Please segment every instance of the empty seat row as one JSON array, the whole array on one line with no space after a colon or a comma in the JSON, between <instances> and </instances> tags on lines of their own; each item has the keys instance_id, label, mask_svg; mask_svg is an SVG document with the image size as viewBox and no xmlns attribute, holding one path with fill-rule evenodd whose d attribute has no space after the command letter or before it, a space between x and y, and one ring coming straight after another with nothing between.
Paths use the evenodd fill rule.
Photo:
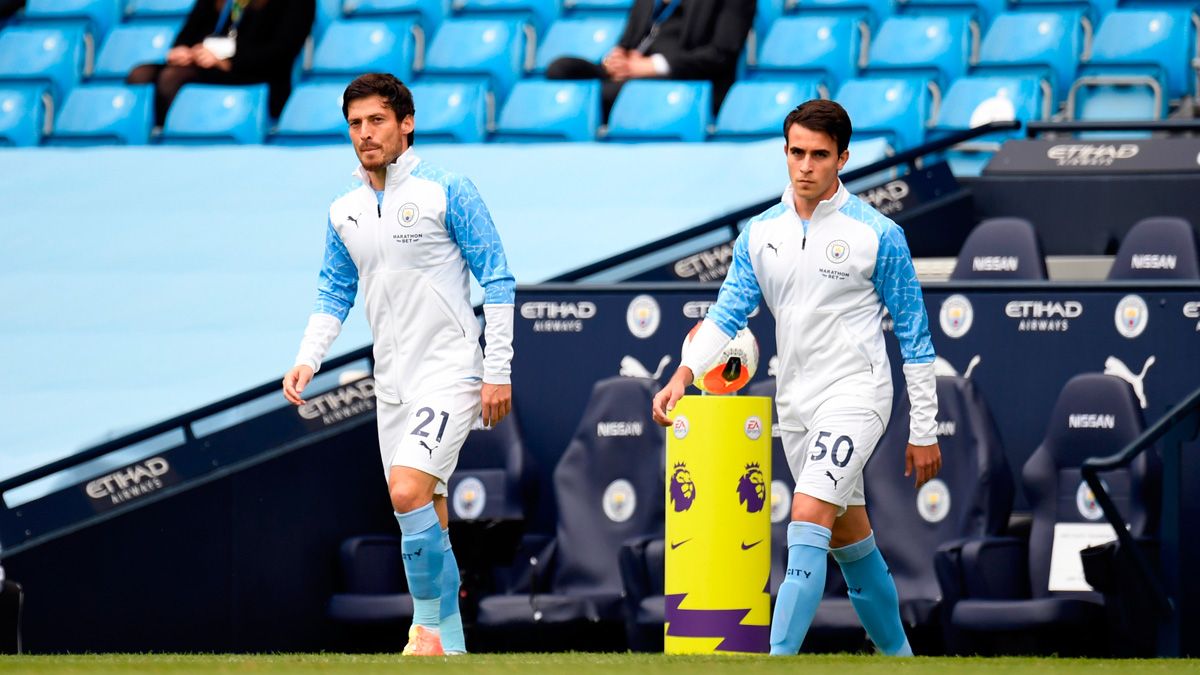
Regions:
<instances>
[{"instance_id":1,"label":"empty seat row","mask_svg":"<svg viewBox=\"0 0 1200 675\"><path fill-rule=\"evenodd\" d=\"M1122 239L1108 276L1108 280L1200 279L1200 248L1195 229L1186 219L1175 217L1150 217L1137 222ZM973 229L959 252L951 280L1046 280L1047 272L1041 245L1034 227L1029 221L1019 218L992 218L982 222Z\"/></svg>"}]
</instances>

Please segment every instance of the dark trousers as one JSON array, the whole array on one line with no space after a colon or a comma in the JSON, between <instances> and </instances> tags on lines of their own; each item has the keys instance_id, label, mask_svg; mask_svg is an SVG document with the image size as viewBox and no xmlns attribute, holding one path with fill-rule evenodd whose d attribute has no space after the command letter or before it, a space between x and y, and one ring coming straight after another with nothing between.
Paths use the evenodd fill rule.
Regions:
<instances>
[{"instance_id":1,"label":"dark trousers","mask_svg":"<svg viewBox=\"0 0 1200 675\"><path fill-rule=\"evenodd\" d=\"M142 65L133 69L126 80L126 84L155 84L155 103L156 123L160 126L164 124L168 109L181 88L186 84L192 83L226 85L253 84L263 82L262 78L250 78L236 71L225 72L217 69L206 69L193 66ZM270 82L268 109L271 117L278 117L290 92L289 83Z\"/></svg>"},{"instance_id":2,"label":"dark trousers","mask_svg":"<svg viewBox=\"0 0 1200 675\"><path fill-rule=\"evenodd\" d=\"M607 122L611 108L623 83L609 79L607 72L601 64L574 57L560 57L549 64L546 71L546 78L552 80L586 80L595 79L601 81L601 110L603 122Z\"/></svg>"}]
</instances>

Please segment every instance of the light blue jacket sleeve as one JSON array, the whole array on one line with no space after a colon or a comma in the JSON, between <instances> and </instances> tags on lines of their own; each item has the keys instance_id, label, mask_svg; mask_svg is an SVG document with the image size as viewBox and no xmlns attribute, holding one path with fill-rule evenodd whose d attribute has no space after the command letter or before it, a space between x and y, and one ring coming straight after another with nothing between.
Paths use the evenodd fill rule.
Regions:
<instances>
[{"instance_id":1,"label":"light blue jacket sleeve","mask_svg":"<svg viewBox=\"0 0 1200 675\"><path fill-rule=\"evenodd\" d=\"M359 277L358 271L344 243L330 221L327 228L325 250L314 312L332 315L343 323L355 301Z\"/></svg>"},{"instance_id":2,"label":"light blue jacket sleeve","mask_svg":"<svg viewBox=\"0 0 1200 675\"><path fill-rule=\"evenodd\" d=\"M485 205L476 188L470 180L461 176L453 176L447 187L447 206L446 225L451 237L459 247L472 273L484 289L484 305L512 305L515 299L515 279L508 266L500 236Z\"/></svg>"},{"instance_id":3,"label":"light blue jacket sleeve","mask_svg":"<svg viewBox=\"0 0 1200 675\"><path fill-rule=\"evenodd\" d=\"M894 331L899 341L901 353L905 363L912 364L931 363L936 358L929 331L928 320L922 293L906 240L900 227L890 223L883 229L880 239L873 281L876 290L894 320Z\"/></svg>"},{"instance_id":4,"label":"light blue jacket sleeve","mask_svg":"<svg viewBox=\"0 0 1200 675\"><path fill-rule=\"evenodd\" d=\"M718 294L717 302L710 309L706 318L714 322L727 336L732 337L741 329L746 327L749 315L757 308L761 300L761 290L751 262L749 251L749 238L751 226L747 225L739 235L733 247L733 258L728 272Z\"/></svg>"}]
</instances>

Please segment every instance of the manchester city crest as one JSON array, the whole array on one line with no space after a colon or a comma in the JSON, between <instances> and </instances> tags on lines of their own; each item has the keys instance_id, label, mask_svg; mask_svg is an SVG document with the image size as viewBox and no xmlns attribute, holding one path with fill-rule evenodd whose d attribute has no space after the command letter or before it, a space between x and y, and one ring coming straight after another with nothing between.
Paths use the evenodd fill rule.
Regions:
<instances>
[{"instance_id":1,"label":"manchester city crest","mask_svg":"<svg viewBox=\"0 0 1200 675\"><path fill-rule=\"evenodd\" d=\"M849 251L848 244L843 240L836 240L827 245L826 254L829 261L836 264L840 264L847 259Z\"/></svg>"},{"instance_id":2,"label":"manchester city crest","mask_svg":"<svg viewBox=\"0 0 1200 675\"><path fill-rule=\"evenodd\" d=\"M409 202L402 205L398 211L397 218L400 225L404 227L412 227L420 217L419 209L415 203Z\"/></svg>"}]
</instances>

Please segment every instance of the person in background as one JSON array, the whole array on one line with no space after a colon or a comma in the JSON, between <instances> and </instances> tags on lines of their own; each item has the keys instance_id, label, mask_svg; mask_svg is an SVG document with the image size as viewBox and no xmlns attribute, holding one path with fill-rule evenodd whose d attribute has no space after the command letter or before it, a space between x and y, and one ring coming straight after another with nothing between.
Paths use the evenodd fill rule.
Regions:
<instances>
[{"instance_id":1,"label":"person in background","mask_svg":"<svg viewBox=\"0 0 1200 675\"><path fill-rule=\"evenodd\" d=\"M162 125L173 100L183 86L190 83L233 85L264 83L269 85L269 114L278 117L291 91L291 80L293 65L310 32L315 13L315 0L198 0L177 36L175 44L167 53L165 65L149 64L136 67L127 78L127 84L155 84L156 124Z\"/></svg>"},{"instance_id":2,"label":"person in background","mask_svg":"<svg viewBox=\"0 0 1200 675\"><path fill-rule=\"evenodd\" d=\"M685 80L710 80L713 84L713 109L715 113L735 79L738 60L753 22L756 6L755 0L634 0L623 34L616 45L599 64L575 57L562 57L550 63L546 72L546 78L566 80L597 79L602 81L602 114L606 119L620 89L627 80L649 78Z\"/></svg>"}]
</instances>

